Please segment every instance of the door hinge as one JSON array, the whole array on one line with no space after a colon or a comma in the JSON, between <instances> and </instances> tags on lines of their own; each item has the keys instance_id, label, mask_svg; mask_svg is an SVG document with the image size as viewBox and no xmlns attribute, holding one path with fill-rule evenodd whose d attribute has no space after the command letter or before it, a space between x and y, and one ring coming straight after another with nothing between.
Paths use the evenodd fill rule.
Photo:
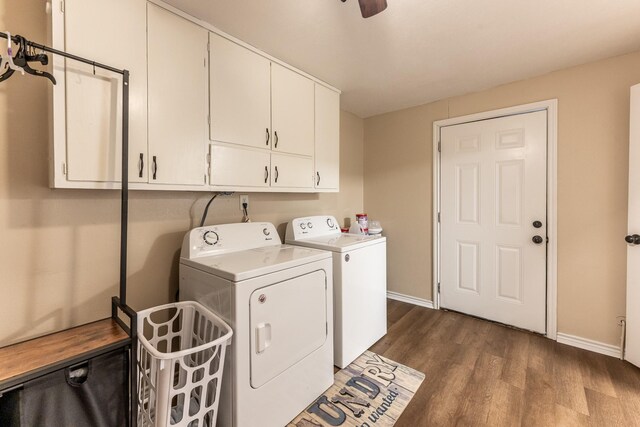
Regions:
<instances>
[{"instance_id":1,"label":"door hinge","mask_svg":"<svg viewBox=\"0 0 640 427\"><path fill-rule=\"evenodd\" d=\"M441 214L439 211L437 214L437 222L440 223L441 221Z\"/></svg>"},{"instance_id":2,"label":"door hinge","mask_svg":"<svg viewBox=\"0 0 640 427\"><path fill-rule=\"evenodd\" d=\"M207 45L207 52L210 52L210 40L208 40Z\"/></svg>"},{"instance_id":3,"label":"door hinge","mask_svg":"<svg viewBox=\"0 0 640 427\"><path fill-rule=\"evenodd\" d=\"M441 285L439 281L437 284L437 292L440 293L441 289Z\"/></svg>"},{"instance_id":4,"label":"door hinge","mask_svg":"<svg viewBox=\"0 0 640 427\"><path fill-rule=\"evenodd\" d=\"M325 325L326 329L325 327L326 333L327 336L328 334L328 322L326 322Z\"/></svg>"},{"instance_id":5,"label":"door hinge","mask_svg":"<svg viewBox=\"0 0 640 427\"><path fill-rule=\"evenodd\" d=\"M441 141L438 141L438 152L441 152Z\"/></svg>"},{"instance_id":6,"label":"door hinge","mask_svg":"<svg viewBox=\"0 0 640 427\"><path fill-rule=\"evenodd\" d=\"M60 1L60 9L61 13L64 13L65 11L65 3L64 1Z\"/></svg>"},{"instance_id":7,"label":"door hinge","mask_svg":"<svg viewBox=\"0 0 640 427\"><path fill-rule=\"evenodd\" d=\"M62 163L62 173L63 175L67 175L67 172L66 163Z\"/></svg>"},{"instance_id":8,"label":"door hinge","mask_svg":"<svg viewBox=\"0 0 640 427\"><path fill-rule=\"evenodd\" d=\"M205 172L204 177L204 182L206 185L207 181L207 175Z\"/></svg>"},{"instance_id":9,"label":"door hinge","mask_svg":"<svg viewBox=\"0 0 640 427\"><path fill-rule=\"evenodd\" d=\"M210 127L211 123L211 117L212 116L208 115L208 124Z\"/></svg>"}]
</instances>

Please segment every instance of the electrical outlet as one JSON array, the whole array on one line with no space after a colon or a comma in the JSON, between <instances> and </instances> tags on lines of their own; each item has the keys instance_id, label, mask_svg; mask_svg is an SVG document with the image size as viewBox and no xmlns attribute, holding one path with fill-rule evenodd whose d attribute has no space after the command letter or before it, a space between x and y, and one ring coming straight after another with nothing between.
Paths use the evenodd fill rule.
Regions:
<instances>
[{"instance_id":1,"label":"electrical outlet","mask_svg":"<svg viewBox=\"0 0 640 427\"><path fill-rule=\"evenodd\" d=\"M249 203L249 199L248 195L240 195L239 198L239 206L241 211L242 211L244 207L243 204L245 203L247 204L247 208L248 210Z\"/></svg>"}]
</instances>

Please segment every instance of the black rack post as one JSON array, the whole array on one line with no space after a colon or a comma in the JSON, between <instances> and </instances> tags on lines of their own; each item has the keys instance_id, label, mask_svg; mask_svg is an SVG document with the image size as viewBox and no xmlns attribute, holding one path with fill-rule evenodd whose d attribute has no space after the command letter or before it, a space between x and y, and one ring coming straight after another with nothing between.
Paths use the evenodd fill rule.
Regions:
<instances>
[{"instance_id":1,"label":"black rack post","mask_svg":"<svg viewBox=\"0 0 640 427\"><path fill-rule=\"evenodd\" d=\"M129 425L133 427L137 426L137 376L136 372L137 362L137 313L127 305L127 259L128 237L128 196L129 184L128 179L129 123L129 83L130 75L128 70L113 67L37 43L32 42L18 35L10 37L15 44L21 42L31 47L83 63L118 74L122 75L122 153L121 176L121 214L120 247L120 272L119 297L112 297L112 317L129 335L131 339L129 366L130 399L129 408ZM129 327L124 323L117 313L120 309L130 320ZM6 33L0 32L0 38L8 39Z\"/></svg>"},{"instance_id":2,"label":"black rack post","mask_svg":"<svg viewBox=\"0 0 640 427\"><path fill-rule=\"evenodd\" d=\"M122 91L123 95L122 120L122 145L121 186L121 216L120 279L120 304L126 306L127 268L127 252L128 220L128 154L129 102L129 70L123 70L123 76Z\"/></svg>"}]
</instances>

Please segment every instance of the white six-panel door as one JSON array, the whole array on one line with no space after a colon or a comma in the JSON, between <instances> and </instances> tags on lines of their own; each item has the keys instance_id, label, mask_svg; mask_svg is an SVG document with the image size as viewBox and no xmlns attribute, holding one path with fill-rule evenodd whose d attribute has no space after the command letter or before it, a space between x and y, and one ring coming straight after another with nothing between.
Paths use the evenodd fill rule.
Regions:
<instances>
[{"instance_id":1,"label":"white six-panel door","mask_svg":"<svg viewBox=\"0 0 640 427\"><path fill-rule=\"evenodd\" d=\"M441 131L441 307L458 311L541 333L546 333L546 197L547 115L546 110L444 127Z\"/></svg>"},{"instance_id":2,"label":"white six-panel door","mask_svg":"<svg viewBox=\"0 0 640 427\"><path fill-rule=\"evenodd\" d=\"M631 88L629 171L628 235L627 239L629 243L627 255L627 296L626 319L627 325L625 359L640 367L640 245L635 243L640 235L640 169L637 164L640 159L640 84Z\"/></svg>"}]
</instances>

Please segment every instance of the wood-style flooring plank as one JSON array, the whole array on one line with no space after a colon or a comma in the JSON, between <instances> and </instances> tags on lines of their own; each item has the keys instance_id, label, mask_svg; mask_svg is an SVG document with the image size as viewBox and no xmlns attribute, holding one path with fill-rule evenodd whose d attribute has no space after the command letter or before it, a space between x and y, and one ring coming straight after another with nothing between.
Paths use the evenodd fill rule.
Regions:
<instances>
[{"instance_id":1,"label":"wood-style flooring plank","mask_svg":"<svg viewBox=\"0 0 640 427\"><path fill-rule=\"evenodd\" d=\"M580 366L583 353L578 349L562 344L558 344L556 351L556 358L554 366L554 383L556 403L566 407L584 415L589 415L584 386Z\"/></svg>"},{"instance_id":2,"label":"wood-style flooring plank","mask_svg":"<svg viewBox=\"0 0 640 427\"><path fill-rule=\"evenodd\" d=\"M636 426L640 426L640 370L627 362L623 362L615 359L606 360L607 370L611 376L611 380L617 395L620 400L623 409L631 425Z\"/></svg>"},{"instance_id":3,"label":"wood-style flooring plank","mask_svg":"<svg viewBox=\"0 0 640 427\"><path fill-rule=\"evenodd\" d=\"M582 359L579 365L584 386L589 389L593 390L612 397L617 397L615 390L611 381L610 375L606 367L606 359L610 357L589 352L582 353Z\"/></svg>"},{"instance_id":4,"label":"wood-style flooring plank","mask_svg":"<svg viewBox=\"0 0 640 427\"><path fill-rule=\"evenodd\" d=\"M505 335L507 339L507 344L504 357L505 361L501 379L507 383L524 390L527 374L530 335L521 333L521 331L511 330L507 330Z\"/></svg>"},{"instance_id":5,"label":"wood-style flooring plank","mask_svg":"<svg viewBox=\"0 0 640 427\"><path fill-rule=\"evenodd\" d=\"M619 399L588 389L585 390L590 416L590 424L596 426L616 426L625 427L633 424L630 424L622 407Z\"/></svg>"},{"instance_id":6,"label":"wood-style flooring plank","mask_svg":"<svg viewBox=\"0 0 640 427\"><path fill-rule=\"evenodd\" d=\"M492 403L492 398L497 391L498 385L497 383L501 375L504 359L484 351L479 357L475 366L472 377L464 390L466 397L456 414L456 425L472 426L473 425L487 425Z\"/></svg>"},{"instance_id":7,"label":"wood-style flooring plank","mask_svg":"<svg viewBox=\"0 0 640 427\"><path fill-rule=\"evenodd\" d=\"M555 410L555 423L550 425L561 427L587 427L591 426L590 419L588 416L584 415L565 407L561 405L556 405Z\"/></svg>"},{"instance_id":8,"label":"wood-style flooring plank","mask_svg":"<svg viewBox=\"0 0 640 427\"><path fill-rule=\"evenodd\" d=\"M554 368L556 342L542 336L531 334L529 338L528 367L533 369L539 372L543 372L549 374L553 374Z\"/></svg>"},{"instance_id":9,"label":"wood-style flooring plank","mask_svg":"<svg viewBox=\"0 0 640 427\"><path fill-rule=\"evenodd\" d=\"M524 391L521 389L501 380L496 380L494 383L493 392L487 418L487 425L492 426L512 426L519 425L522 419L523 405L523 399Z\"/></svg>"},{"instance_id":10,"label":"wood-style flooring plank","mask_svg":"<svg viewBox=\"0 0 640 427\"><path fill-rule=\"evenodd\" d=\"M554 425L555 419L555 400L552 374L539 371L533 368L527 368L525 387L523 397L522 426L550 426Z\"/></svg>"},{"instance_id":11,"label":"wood-style flooring plank","mask_svg":"<svg viewBox=\"0 0 640 427\"><path fill-rule=\"evenodd\" d=\"M396 323L400 319L413 309L412 305L389 299L387 305L387 319L388 327Z\"/></svg>"},{"instance_id":12,"label":"wood-style flooring plank","mask_svg":"<svg viewBox=\"0 0 640 427\"><path fill-rule=\"evenodd\" d=\"M640 369L620 360L560 344L539 335L514 329L454 312L433 310L400 302L389 303L389 334L374 345L371 350L391 359L423 372L426 378L397 422L396 427L465 426L507 427L516 426L534 427L565 426L640 426Z\"/></svg>"}]
</instances>

